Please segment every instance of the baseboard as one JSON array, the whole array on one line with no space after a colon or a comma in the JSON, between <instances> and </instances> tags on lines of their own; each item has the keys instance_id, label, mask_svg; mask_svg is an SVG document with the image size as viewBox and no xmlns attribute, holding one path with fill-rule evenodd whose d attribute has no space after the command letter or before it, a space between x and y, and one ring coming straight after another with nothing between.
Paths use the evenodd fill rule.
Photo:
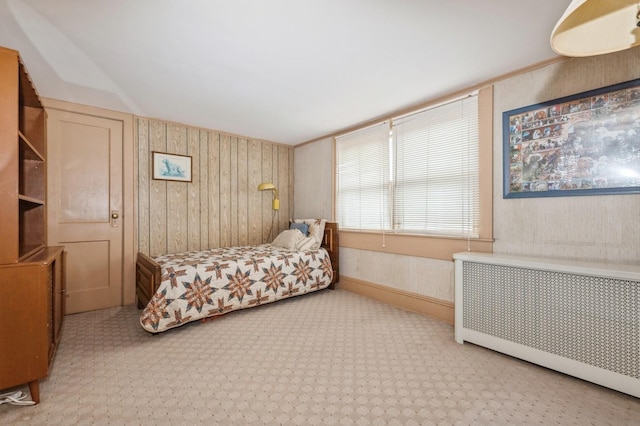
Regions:
<instances>
[{"instance_id":1,"label":"baseboard","mask_svg":"<svg viewBox=\"0 0 640 426\"><path fill-rule=\"evenodd\" d=\"M454 323L454 303L385 286L341 275L339 281L336 285L337 288L346 290L417 313L444 321L453 325Z\"/></svg>"}]
</instances>

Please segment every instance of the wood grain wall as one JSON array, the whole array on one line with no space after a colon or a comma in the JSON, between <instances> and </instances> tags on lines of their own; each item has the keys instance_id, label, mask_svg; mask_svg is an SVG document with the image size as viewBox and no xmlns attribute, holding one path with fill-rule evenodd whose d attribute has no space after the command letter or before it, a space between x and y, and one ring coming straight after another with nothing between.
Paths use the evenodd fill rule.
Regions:
<instances>
[{"instance_id":1,"label":"wood grain wall","mask_svg":"<svg viewBox=\"0 0 640 426\"><path fill-rule=\"evenodd\" d=\"M143 118L136 118L136 137L138 176L137 189L138 226L137 231L138 251L153 256L170 253L228 246L263 244L288 227L288 219L293 216L293 193L294 147L208 130ZM152 151L192 156L192 182L175 182L152 179ZM257 186L263 182L273 182L279 189L280 211L271 210L272 191L258 191Z\"/></svg>"}]
</instances>

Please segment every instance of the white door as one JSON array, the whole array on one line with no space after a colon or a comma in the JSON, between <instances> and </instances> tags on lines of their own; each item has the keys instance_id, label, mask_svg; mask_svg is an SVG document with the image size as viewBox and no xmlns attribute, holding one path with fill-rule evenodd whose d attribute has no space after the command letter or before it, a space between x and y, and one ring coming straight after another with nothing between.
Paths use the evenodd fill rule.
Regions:
<instances>
[{"instance_id":1,"label":"white door","mask_svg":"<svg viewBox=\"0 0 640 426\"><path fill-rule=\"evenodd\" d=\"M71 314L122 305L123 241L122 211L123 201L123 126L121 121L64 111L48 110L47 187L48 245L64 245L66 253L66 281L67 296L66 313Z\"/></svg>"}]
</instances>

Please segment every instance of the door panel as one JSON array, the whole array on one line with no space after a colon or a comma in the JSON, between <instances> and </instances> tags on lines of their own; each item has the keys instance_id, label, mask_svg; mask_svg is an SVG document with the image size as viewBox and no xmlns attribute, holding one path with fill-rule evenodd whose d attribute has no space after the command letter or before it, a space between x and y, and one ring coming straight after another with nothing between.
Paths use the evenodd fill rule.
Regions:
<instances>
[{"instance_id":1,"label":"door panel","mask_svg":"<svg viewBox=\"0 0 640 426\"><path fill-rule=\"evenodd\" d=\"M109 129L87 126L66 122L60 122L62 136L68 138L60 148L61 155L60 162L60 187L65 189L59 194L59 223L94 222L104 223L109 222L109 188L110 182L109 161L104 160L110 158L110 144Z\"/></svg>"},{"instance_id":2,"label":"door panel","mask_svg":"<svg viewBox=\"0 0 640 426\"><path fill-rule=\"evenodd\" d=\"M67 296L66 313L76 313L122 305L122 267L123 227L119 216L122 209L122 172L123 130L121 121L64 111L50 110L48 117L48 199L48 245L64 245L66 250Z\"/></svg>"}]
</instances>

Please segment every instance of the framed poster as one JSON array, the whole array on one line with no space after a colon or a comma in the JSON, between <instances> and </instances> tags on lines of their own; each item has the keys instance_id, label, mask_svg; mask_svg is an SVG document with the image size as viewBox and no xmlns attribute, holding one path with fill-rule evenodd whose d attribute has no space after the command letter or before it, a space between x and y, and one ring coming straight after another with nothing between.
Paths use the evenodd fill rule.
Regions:
<instances>
[{"instance_id":1,"label":"framed poster","mask_svg":"<svg viewBox=\"0 0 640 426\"><path fill-rule=\"evenodd\" d=\"M156 180L165 180L187 182L192 182L192 172L191 168L192 164L192 158L193 157L154 151L152 153L152 177Z\"/></svg>"},{"instance_id":2,"label":"framed poster","mask_svg":"<svg viewBox=\"0 0 640 426\"><path fill-rule=\"evenodd\" d=\"M503 112L503 198L511 198L636 193L640 193L640 79L630 81L534 105Z\"/></svg>"}]
</instances>

